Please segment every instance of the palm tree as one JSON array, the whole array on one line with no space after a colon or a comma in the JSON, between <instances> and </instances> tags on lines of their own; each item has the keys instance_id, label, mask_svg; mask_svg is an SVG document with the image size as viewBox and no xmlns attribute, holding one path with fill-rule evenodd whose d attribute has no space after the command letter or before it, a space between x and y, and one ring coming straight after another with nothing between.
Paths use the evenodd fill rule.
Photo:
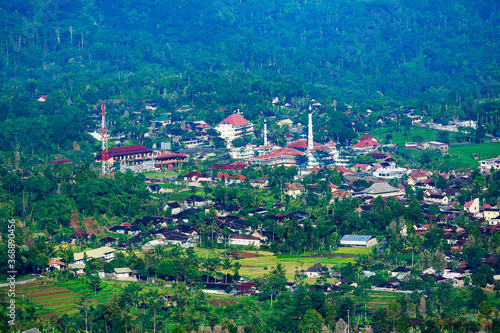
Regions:
<instances>
[{"instance_id":1,"label":"palm tree","mask_svg":"<svg viewBox=\"0 0 500 333\"><path fill-rule=\"evenodd\" d=\"M222 268L226 271L225 278L225 282L227 285L227 277L228 273L227 271L231 269L233 265L232 264L232 260L230 258L226 257L222 262Z\"/></svg>"},{"instance_id":2,"label":"palm tree","mask_svg":"<svg viewBox=\"0 0 500 333\"><path fill-rule=\"evenodd\" d=\"M220 266L221 265L221 261L220 258L216 257L212 257L211 262L211 269L214 273L214 279L216 284L217 280L216 277L216 272Z\"/></svg>"},{"instance_id":3,"label":"palm tree","mask_svg":"<svg viewBox=\"0 0 500 333\"><path fill-rule=\"evenodd\" d=\"M202 267L207 271L209 271L211 267L211 262L210 258L208 258L202 263ZM207 281L206 281L208 284L208 272L207 275Z\"/></svg>"}]
</instances>

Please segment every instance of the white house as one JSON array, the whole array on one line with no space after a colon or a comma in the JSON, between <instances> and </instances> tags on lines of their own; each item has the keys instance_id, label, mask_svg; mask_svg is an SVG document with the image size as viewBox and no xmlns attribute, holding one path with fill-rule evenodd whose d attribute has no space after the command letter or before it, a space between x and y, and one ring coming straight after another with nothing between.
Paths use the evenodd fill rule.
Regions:
<instances>
[{"instance_id":1,"label":"white house","mask_svg":"<svg viewBox=\"0 0 500 333\"><path fill-rule=\"evenodd\" d=\"M247 134L253 134L254 130L254 125L244 118L239 114L233 114L221 122L215 129L220 133L220 137L229 142L230 142Z\"/></svg>"},{"instance_id":2,"label":"white house","mask_svg":"<svg viewBox=\"0 0 500 333\"><path fill-rule=\"evenodd\" d=\"M481 172L485 172L491 170L492 167L495 171L496 170L500 169L500 156L498 157L479 161L480 165L479 167Z\"/></svg>"},{"instance_id":3,"label":"white house","mask_svg":"<svg viewBox=\"0 0 500 333\"><path fill-rule=\"evenodd\" d=\"M369 235L344 235L340 241L341 246L360 247L371 247L377 244L377 240L376 237Z\"/></svg>"},{"instance_id":4,"label":"white house","mask_svg":"<svg viewBox=\"0 0 500 333\"><path fill-rule=\"evenodd\" d=\"M297 183L294 183L290 184L285 188L284 193L295 198L301 194L304 190L304 188L301 184Z\"/></svg>"},{"instance_id":5,"label":"white house","mask_svg":"<svg viewBox=\"0 0 500 333\"><path fill-rule=\"evenodd\" d=\"M133 276L133 273L131 269L127 267L123 267L125 268L115 268L114 270L115 278L118 280L126 280L124 281L136 280L135 276Z\"/></svg>"},{"instance_id":6,"label":"white house","mask_svg":"<svg viewBox=\"0 0 500 333\"><path fill-rule=\"evenodd\" d=\"M110 247L106 246L74 254L74 259L75 263L79 264L83 264L84 262L84 257L86 253L87 258L88 259L86 260L95 258L96 259L100 259L109 262L114 259L114 253L116 250Z\"/></svg>"},{"instance_id":7,"label":"white house","mask_svg":"<svg viewBox=\"0 0 500 333\"><path fill-rule=\"evenodd\" d=\"M465 203L464 208L467 212L474 214L479 212L480 207L478 198L477 198Z\"/></svg>"},{"instance_id":8,"label":"white house","mask_svg":"<svg viewBox=\"0 0 500 333\"><path fill-rule=\"evenodd\" d=\"M320 277L326 273L324 271L325 267L320 263L315 263L312 267L308 268L304 273L307 277L312 277L316 278Z\"/></svg>"},{"instance_id":9,"label":"white house","mask_svg":"<svg viewBox=\"0 0 500 333\"><path fill-rule=\"evenodd\" d=\"M235 234L231 234L228 239L228 244L231 245L237 245L248 246L252 245L257 248L259 248L261 244L261 240L255 237L249 235Z\"/></svg>"}]
</instances>

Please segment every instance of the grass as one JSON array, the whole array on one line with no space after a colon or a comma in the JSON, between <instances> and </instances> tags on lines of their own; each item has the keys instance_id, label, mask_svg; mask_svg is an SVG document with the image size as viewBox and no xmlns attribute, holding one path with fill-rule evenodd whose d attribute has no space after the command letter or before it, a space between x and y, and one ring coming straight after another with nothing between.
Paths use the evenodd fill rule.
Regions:
<instances>
[{"instance_id":1,"label":"grass","mask_svg":"<svg viewBox=\"0 0 500 333\"><path fill-rule=\"evenodd\" d=\"M415 127L411 127L409 132L409 139L403 127L401 127L402 131L396 132L389 128L380 128L374 129L369 132L369 135L374 136L380 143L385 142L386 137L387 133L393 135L391 140L393 144L400 144L413 141L413 137L420 136L425 139L423 140L430 141L436 140L437 134L438 131L425 128Z\"/></svg>"},{"instance_id":2,"label":"grass","mask_svg":"<svg viewBox=\"0 0 500 333\"><path fill-rule=\"evenodd\" d=\"M156 179L162 179L166 177L171 177L176 176L179 174L175 172L159 172L151 171L149 172L145 172L141 173L147 178Z\"/></svg>"},{"instance_id":3,"label":"grass","mask_svg":"<svg viewBox=\"0 0 500 333\"><path fill-rule=\"evenodd\" d=\"M260 251L240 250L243 252L258 254L262 256L252 258L238 259L234 261L240 263L242 267L239 272L242 276L249 278L257 278L262 277L268 273L272 268L277 266L278 262L285 267L287 281L293 281L296 270L306 270L314 264L318 262L325 266L331 268L335 266L342 265L355 261L355 257L346 258L342 257L335 257L336 256L351 255L355 256L371 253L371 248L359 248L341 247L332 253L334 257L324 258L315 258L303 256L294 256L290 258L285 257L279 258L269 251ZM195 248L196 255L202 258L217 256L223 256L225 250L221 249L203 249ZM314 277L305 281L312 284L317 281Z\"/></svg>"},{"instance_id":4,"label":"grass","mask_svg":"<svg viewBox=\"0 0 500 333\"><path fill-rule=\"evenodd\" d=\"M478 156L481 160L499 156L500 154L500 143L486 143L481 145L477 144L460 144L452 145L450 149L450 156L456 156L455 159L458 159L461 165L465 168L474 168L479 166L479 161L473 158L472 155Z\"/></svg>"}]
</instances>

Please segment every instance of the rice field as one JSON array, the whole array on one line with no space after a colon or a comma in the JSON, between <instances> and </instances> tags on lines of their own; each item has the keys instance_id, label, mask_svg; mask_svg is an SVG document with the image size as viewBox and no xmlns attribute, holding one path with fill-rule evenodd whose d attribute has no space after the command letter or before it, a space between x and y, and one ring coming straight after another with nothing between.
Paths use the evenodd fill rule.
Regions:
<instances>
[{"instance_id":1,"label":"rice field","mask_svg":"<svg viewBox=\"0 0 500 333\"><path fill-rule=\"evenodd\" d=\"M338 250L327 257L295 256L287 257L277 257L272 252L262 251L244 251L244 252L258 255L257 257L238 259L236 261L241 264L240 275L247 278L256 278L265 276L275 266L279 263L285 267L287 281L293 281L296 271L306 270L314 264L318 262L325 266L338 270L339 266L349 263L353 263L358 255L371 253L371 249L363 248L339 248ZM199 250L204 251L197 255L208 256L216 254L221 254L221 251L213 252L206 252L209 250ZM313 283L317 280L314 278L309 278L306 282Z\"/></svg>"},{"instance_id":2,"label":"rice field","mask_svg":"<svg viewBox=\"0 0 500 333\"><path fill-rule=\"evenodd\" d=\"M21 301L17 304L23 307L30 305L34 305L36 310L35 317L44 317L53 314L61 315L66 314L70 315L79 312L77 303L80 302L82 295L88 299L90 305L105 304L112 296L112 288L109 284L102 283L102 289L98 292L96 297L93 290L88 285L84 283L83 279L72 280L65 282L55 282L43 279L40 279L32 282L16 286L16 297Z\"/></svg>"}]
</instances>

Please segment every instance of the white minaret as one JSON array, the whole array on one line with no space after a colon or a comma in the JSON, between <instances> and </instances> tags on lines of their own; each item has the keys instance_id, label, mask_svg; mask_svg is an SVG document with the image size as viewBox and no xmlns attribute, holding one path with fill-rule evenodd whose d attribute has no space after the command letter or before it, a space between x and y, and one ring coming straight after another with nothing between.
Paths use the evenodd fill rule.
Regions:
<instances>
[{"instance_id":1,"label":"white minaret","mask_svg":"<svg viewBox=\"0 0 500 333\"><path fill-rule=\"evenodd\" d=\"M264 123L264 146L267 146L268 145L267 136L267 122L265 118Z\"/></svg>"},{"instance_id":2,"label":"white minaret","mask_svg":"<svg viewBox=\"0 0 500 333\"><path fill-rule=\"evenodd\" d=\"M311 151L313 148L313 129L312 120L311 105L309 108L310 114L309 112L309 116L308 135L308 143L307 150Z\"/></svg>"}]
</instances>

